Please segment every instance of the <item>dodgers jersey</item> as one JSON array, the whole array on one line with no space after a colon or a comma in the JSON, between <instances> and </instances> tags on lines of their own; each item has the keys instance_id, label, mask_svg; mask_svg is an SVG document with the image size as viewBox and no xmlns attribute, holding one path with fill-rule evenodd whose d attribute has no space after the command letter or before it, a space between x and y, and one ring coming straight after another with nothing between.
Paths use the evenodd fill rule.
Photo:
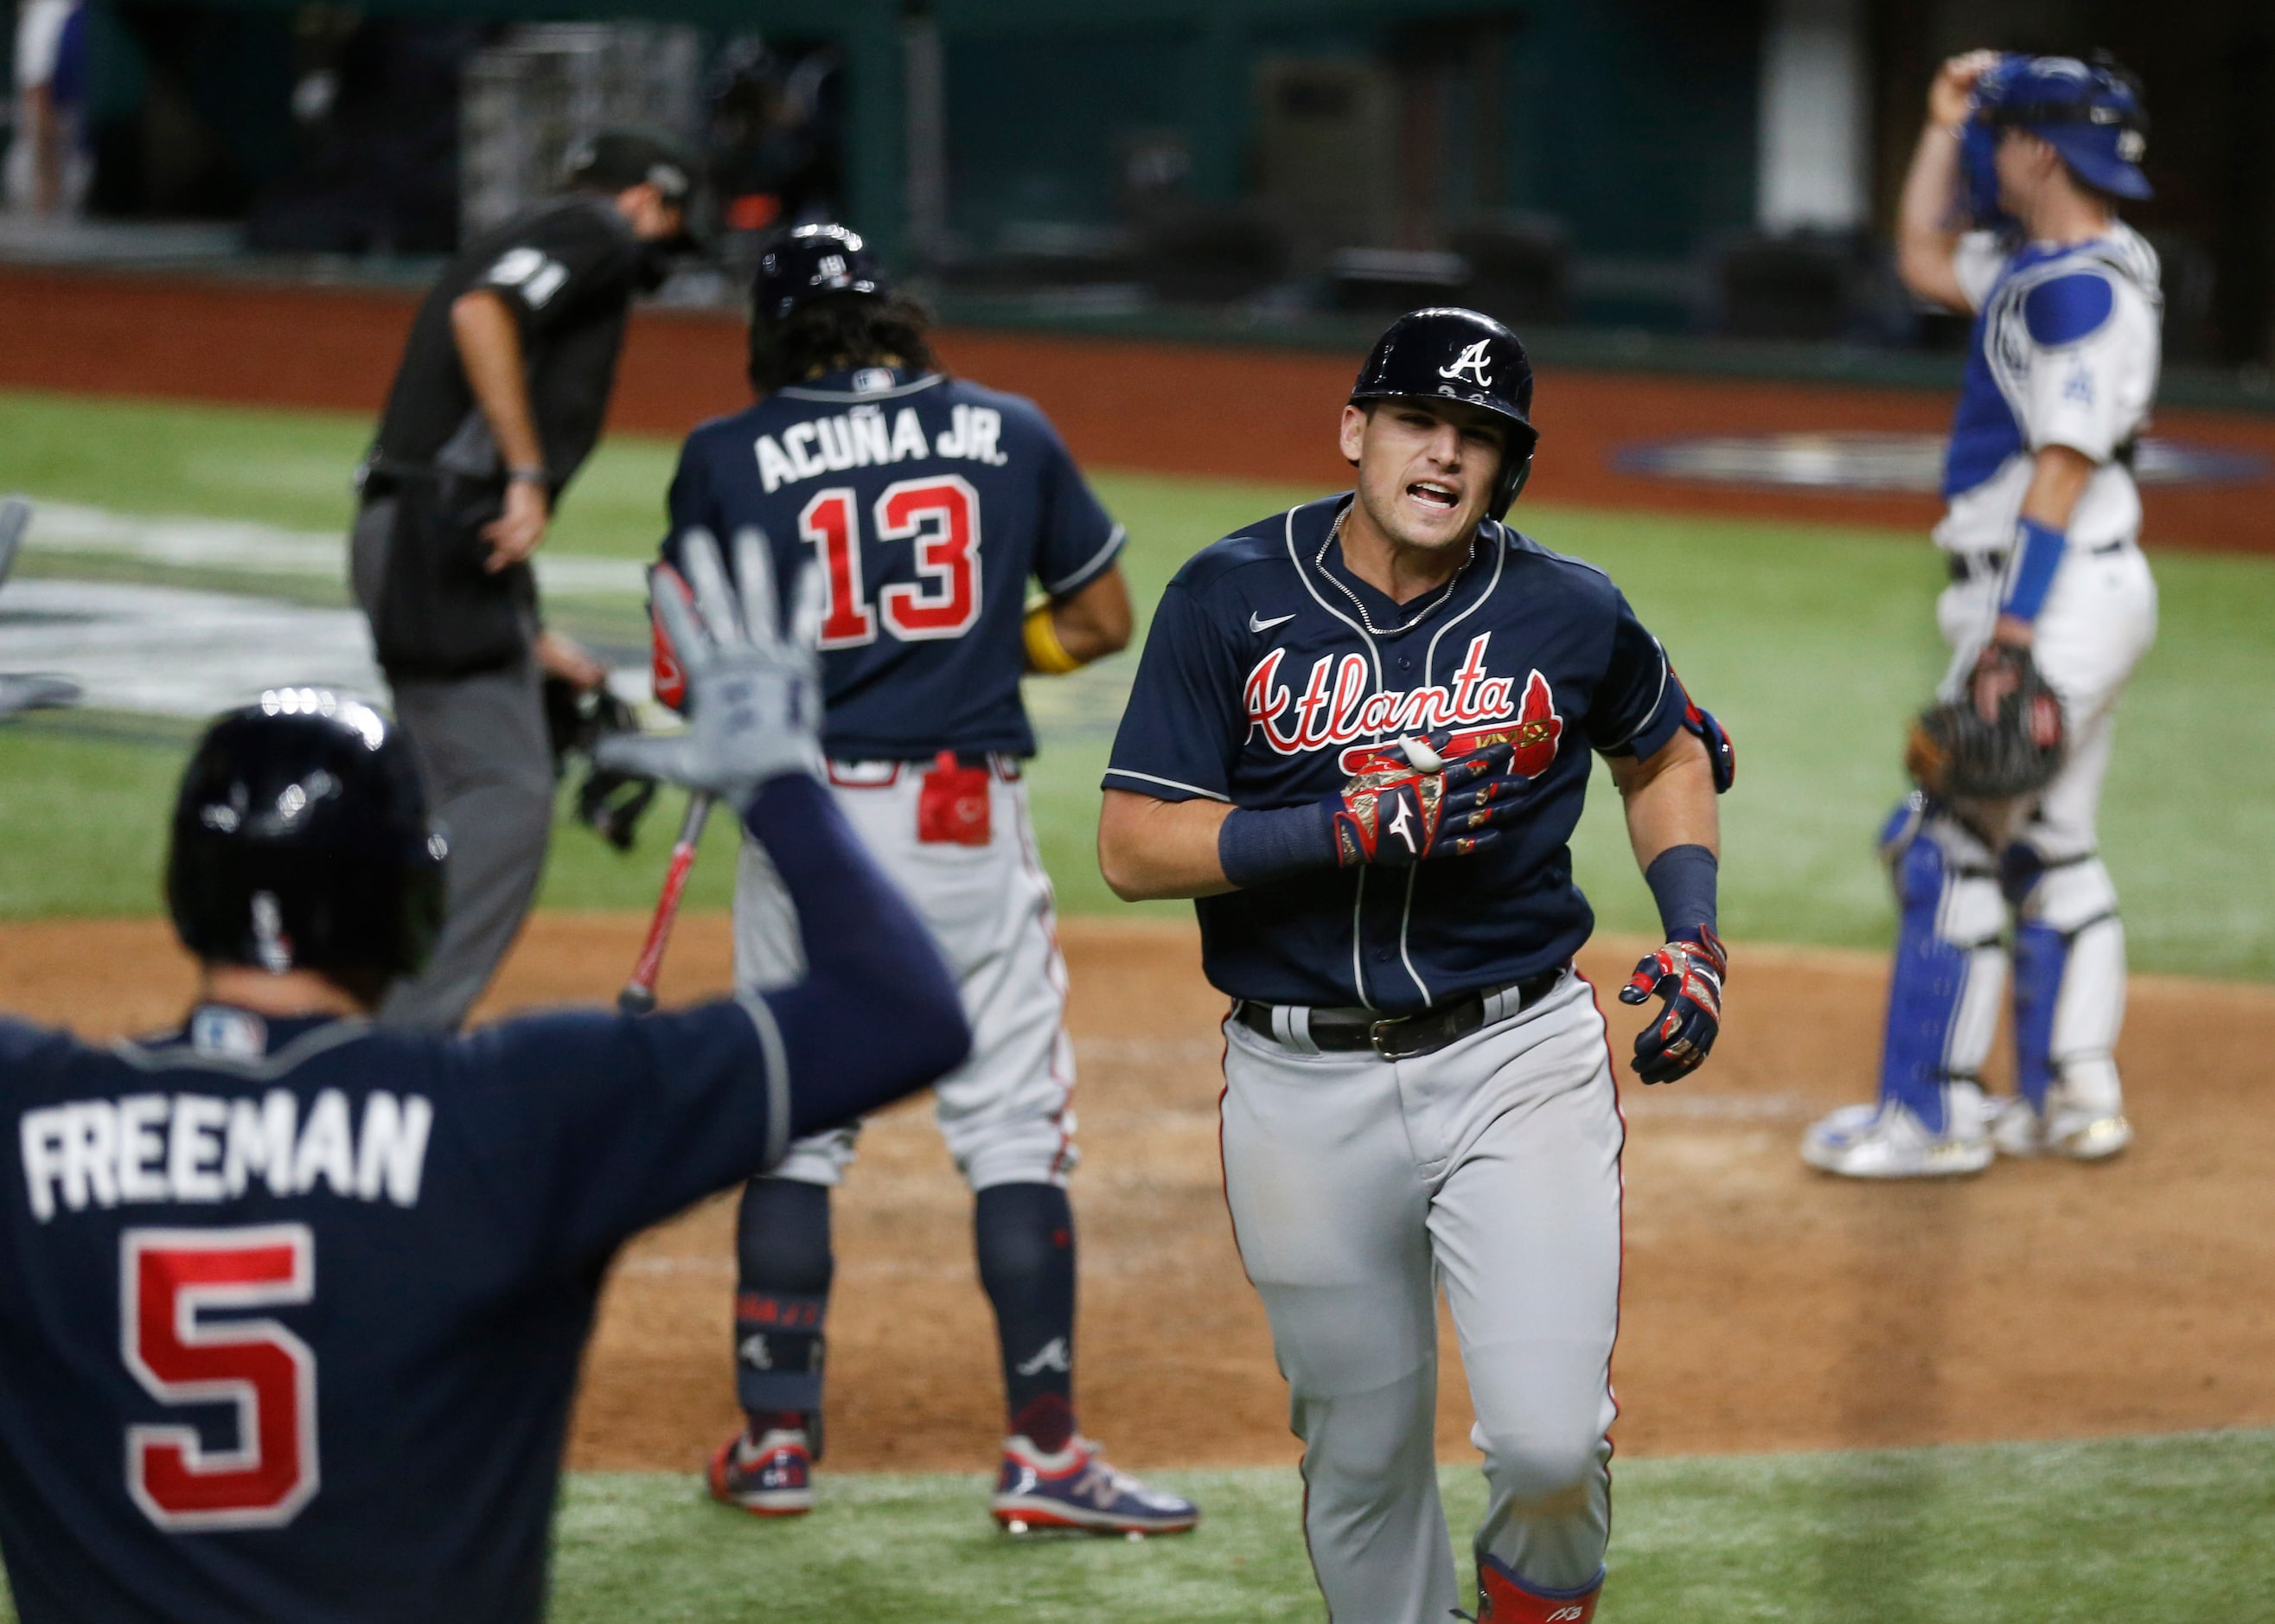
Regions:
<instances>
[{"instance_id":1,"label":"dodgers jersey","mask_svg":"<svg viewBox=\"0 0 2275 1624\"><path fill-rule=\"evenodd\" d=\"M774 1021L763 1005L722 1004L646 1020L567 1012L506 1022L459 1039L382 1031L361 1020L274 1019L208 1004L170 1037L105 1047L0 1020L0 1094L13 1122L0 1230L0 1549L20 1618L147 1624L409 1624L410 1620L526 1624L542 1614L551 1500L581 1353L608 1259L629 1235L778 1156L788 1136L788 1098Z\"/></svg>"},{"instance_id":2,"label":"dodgers jersey","mask_svg":"<svg viewBox=\"0 0 2275 1624\"><path fill-rule=\"evenodd\" d=\"M2057 444L2073 448L2100 465L2080 497L2067 533L2073 542L2090 547L2133 537L2142 522L2139 495L2126 455L2147 422L2159 367L2161 308L2157 256L2143 238L2120 223L2093 240L2074 245L2022 244L1987 230L1964 236L1954 255L1954 273L1976 313L1942 484L1949 511L1935 533L1939 545L1956 552L2008 547L2038 449Z\"/></svg>"},{"instance_id":3,"label":"dodgers jersey","mask_svg":"<svg viewBox=\"0 0 2275 1624\"><path fill-rule=\"evenodd\" d=\"M1513 771L1528 782L1529 812L1483 852L1400 867L1330 869L1197 901L1206 975L1222 992L1265 1002L1413 1012L1455 993L1516 981L1563 963L1591 934L1593 914L1572 878L1568 842L1581 813L1590 772L1589 752L1648 757L1682 726L1686 703L1664 653L1605 573L1493 521L1482 525L1468 563L1445 587L1402 606L1349 571L1332 534L1349 494L1292 508L1204 548L1174 577L1157 609L1102 786L1175 802L1204 797L1257 810L1304 804L1340 790L1363 753L1381 742L1444 727L1456 735L1518 724Z\"/></svg>"},{"instance_id":4,"label":"dodgers jersey","mask_svg":"<svg viewBox=\"0 0 2275 1624\"><path fill-rule=\"evenodd\" d=\"M1025 665L1022 623L1030 579L1055 599L1075 592L1115 563L1125 536L1089 489L1056 432L1032 402L946 376L869 366L780 390L743 412L701 425L687 440L668 497L671 530L663 555L676 564L679 533L699 525L725 542L737 529L756 525L769 537L784 595L805 560L820 564L827 595L820 644L826 703L824 752L835 759L925 759L942 750L1030 755L1036 746L1018 688Z\"/></svg>"}]
</instances>

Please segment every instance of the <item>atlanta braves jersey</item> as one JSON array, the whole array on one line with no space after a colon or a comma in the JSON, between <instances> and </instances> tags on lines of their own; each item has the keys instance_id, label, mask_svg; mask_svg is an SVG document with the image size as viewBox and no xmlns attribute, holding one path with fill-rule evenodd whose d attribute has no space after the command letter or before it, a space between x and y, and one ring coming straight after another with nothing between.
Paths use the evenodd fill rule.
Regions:
<instances>
[{"instance_id":1,"label":"atlanta braves jersey","mask_svg":"<svg viewBox=\"0 0 2275 1624\"><path fill-rule=\"evenodd\" d=\"M672 531L663 554L676 563L677 534L699 525L722 539L753 524L768 535L786 588L805 560L820 563L827 593L820 645L826 698L825 752L837 760L927 759L941 750L1032 755L1035 744L1018 691L1025 661L1020 624L1031 579L1054 598L1073 593L1114 563L1125 538L1090 490L1054 430L1032 402L946 376L865 366L780 390L743 412L702 425L687 440L668 499Z\"/></svg>"},{"instance_id":2,"label":"atlanta braves jersey","mask_svg":"<svg viewBox=\"0 0 2275 1624\"><path fill-rule=\"evenodd\" d=\"M509 1022L461 1040L405 1035L351 1020L276 1020L208 1004L169 1038L95 1048L57 1032L0 1021L0 1077L17 1164L0 1206L0 1548L20 1618L150 1624L537 1620L541 1613L552 1498L581 1350L608 1258L626 1236L778 1156L789 1133L788 1099L774 1020L763 1008L726 1004L646 1020L564 1012Z\"/></svg>"},{"instance_id":3,"label":"atlanta braves jersey","mask_svg":"<svg viewBox=\"0 0 2275 1624\"><path fill-rule=\"evenodd\" d=\"M1411 1011L1457 993L1524 978L1565 961L1590 935L1593 915L1572 878L1568 842L1583 807L1590 751L1647 757L1682 726L1685 703L1664 653L1604 572L1492 521L1482 525L1467 563L1444 587L1402 606L1346 569L1333 532L1349 495L1296 506L1203 549L1174 578L1157 610L1103 785L1171 802L1203 797L1260 810L1304 804L1339 789L1364 754L1383 741L1445 728L1455 736L1518 725L1513 771L1530 783L1530 812L1485 852L1401 868L1331 870L1198 901L1206 973L1227 993L1271 1003Z\"/></svg>"},{"instance_id":4,"label":"atlanta braves jersey","mask_svg":"<svg viewBox=\"0 0 2275 1624\"><path fill-rule=\"evenodd\" d=\"M2130 227L2113 223L2105 233L2082 244L2020 244L1992 232L1969 233L1954 256L1958 280L1976 313L1968 364L1947 453L1942 491L1950 509L1935 536L1946 549L1967 552L2007 547L2031 476L2033 454L2047 445L2067 445L2100 465L2082 494L2067 528L2072 544L2088 548L2135 536L2141 524L2141 505L2129 463L2130 445L2147 423L2160 361L2161 298L2155 252Z\"/></svg>"}]
</instances>

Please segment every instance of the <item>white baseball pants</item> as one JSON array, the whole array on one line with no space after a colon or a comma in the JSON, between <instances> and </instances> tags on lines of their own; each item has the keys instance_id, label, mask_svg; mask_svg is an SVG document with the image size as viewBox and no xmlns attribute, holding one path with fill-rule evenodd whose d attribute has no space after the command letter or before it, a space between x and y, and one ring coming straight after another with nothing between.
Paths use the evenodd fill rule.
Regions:
<instances>
[{"instance_id":1,"label":"white baseball pants","mask_svg":"<svg viewBox=\"0 0 2275 1624\"><path fill-rule=\"evenodd\" d=\"M1538 1004L1430 1054L1389 1063L1372 1054L1300 1053L1228 1020L1221 1137L1228 1199L1243 1262L1268 1312L1278 1363L1290 1387L1292 1427L1304 1443L1305 1537L1331 1618L1342 1624L1445 1624L1458 1594L1435 1469L1436 1294L1443 1286L1459 1339L1492 1497L1475 1543L1530 1584L1551 1590L1581 1589L1599 1576L1608 1537L1612 1351L1619 1309L1622 1136L1603 1020L1588 984L1569 971Z\"/></svg>"}]
</instances>

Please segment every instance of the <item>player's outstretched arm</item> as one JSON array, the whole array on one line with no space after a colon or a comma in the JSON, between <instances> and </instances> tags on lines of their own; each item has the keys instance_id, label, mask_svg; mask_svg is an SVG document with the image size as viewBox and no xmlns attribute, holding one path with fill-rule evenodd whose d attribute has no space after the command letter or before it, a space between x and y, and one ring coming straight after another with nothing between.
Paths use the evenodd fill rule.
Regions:
<instances>
[{"instance_id":1,"label":"player's outstretched arm","mask_svg":"<svg viewBox=\"0 0 2275 1624\"><path fill-rule=\"evenodd\" d=\"M1667 1001L1659 1018L1637 1036L1632 1064L1645 1083L1673 1082L1702 1064L1719 1034L1727 954L1716 933L1719 825L1714 766L1699 737L1686 727L1647 759L1613 756L1606 759L1622 800L1632 848L1659 905L1667 941L1642 960L1619 996L1623 1003L1639 1005L1655 994Z\"/></svg>"},{"instance_id":2,"label":"player's outstretched arm","mask_svg":"<svg viewBox=\"0 0 2275 1624\"><path fill-rule=\"evenodd\" d=\"M711 536L691 531L680 549L694 603L666 586L653 596L687 680L689 727L674 736L603 739L594 754L602 766L653 775L709 792L741 812L746 827L772 856L797 909L808 972L800 984L765 996L783 1042L792 1135L843 1123L925 1086L961 1061L971 1041L958 995L926 926L861 848L815 775L822 698L815 653L820 610L819 578L810 566L801 577L789 633L781 632L766 541L755 529L737 535L737 592Z\"/></svg>"}]
</instances>

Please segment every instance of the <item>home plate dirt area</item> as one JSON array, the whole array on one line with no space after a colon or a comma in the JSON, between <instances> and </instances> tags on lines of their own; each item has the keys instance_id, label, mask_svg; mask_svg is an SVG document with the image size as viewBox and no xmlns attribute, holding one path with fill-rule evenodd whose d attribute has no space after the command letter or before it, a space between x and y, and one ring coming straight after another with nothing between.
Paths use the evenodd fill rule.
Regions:
<instances>
[{"instance_id":1,"label":"home plate dirt area","mask_svg":"<svg viewBox=\"0 0 2275 1624\"><path fill-rule=\"evenodd\" d=\"M1974 1180L1872 1187L1809 1173L1794 1147L1814 1114L1871 1093L1886 969L1875 955L1734 943L1727 1026L1710 1067L1679 1085L1621 1085L1629 1128L1622 1326L1614 1365L1622 1453L1674 1454L2067 1437L2275 1424L2275 1308L2261 1288L2275 1271L2275 1120L2265 1108L2264 1033L2275 1023L2275 988L2137 977L2121 1053L2137 1143L2110 1165L2004 1162ZM1291 1462L1296 1454L1261 1311L1240 1270L1221 1192L1217 1129L1222 1001L1198 976L1197 936L1180 921L1080 918L1064 923L1078 1065L1081 1422L1130 1467ZM992 1329L972 1264L969 1200L918 1101L873 1122L835 1209L840 1261L832 1314L828 1467L834 1470L982 1469L1001 1428ZM639 1238L616 1263L589 1359L570 1454L577 1468L694 1470L735 1422L729 1366L734 1196L726 1194ZM16 1011L93 1035L154 1029L179 1013L192 971L161 921L50 921L0 926L0 978ZM636 954L643 918L554 913L535 918L483 1013L608 996ZM663 981L667 1003L725 987L731 949L723 915L684 918ZM1448 1333L1439 1431L1446 1459L1468 1459L1466 1401ZM1647 943L1612 939L1581 957L1599 987L1615 987ZM1612 1004L1614 1048L1622 1054L1639 1016Z\"/></svg>"}]
</instances>

